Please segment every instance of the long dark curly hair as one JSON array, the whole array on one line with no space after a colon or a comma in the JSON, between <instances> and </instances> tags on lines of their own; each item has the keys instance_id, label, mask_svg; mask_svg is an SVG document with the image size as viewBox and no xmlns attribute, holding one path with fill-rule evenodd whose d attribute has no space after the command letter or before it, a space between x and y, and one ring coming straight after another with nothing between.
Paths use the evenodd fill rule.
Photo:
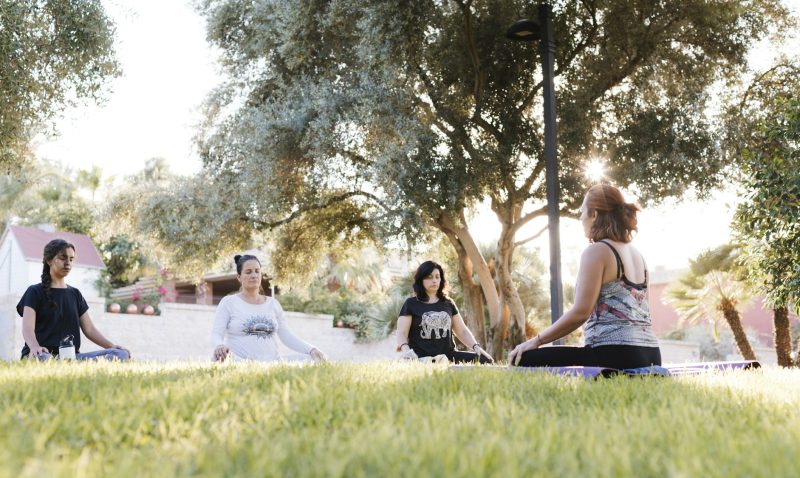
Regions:
<instances>
[{"instance_id":1,"label":"long dark curly hair","mask_svg":"<svg viewBox=\"0 0 800 478\"><path fill-rule=\"evenodd\" d=\"M439 263L432 261L424 261L418 268L414 277L413 289L416 296L420 301L427 301L429 298L422 281L434 271L438 269L440 276L440 283L436 294L439 299L445 301L450 300L447 291L447 286L448 284L445 278L445 273L443 268Z\"/></svg>"},{"instance_id":2,"label":"long dark curly hair","mask_svg":"<svg viewBox=\"0 0 800 478\"><path fill-rule=\"evenodd\" d=\"M52 297L52 286L51 288L52 279L48 262L67 249L70 248L74 251L76 250L74 245L63 239L53 239L45 245L43 253L43 268L41 276L41 284L43 285L48 302L51 307L55 309L57 305Z\"/></svg>"}]
</instances>

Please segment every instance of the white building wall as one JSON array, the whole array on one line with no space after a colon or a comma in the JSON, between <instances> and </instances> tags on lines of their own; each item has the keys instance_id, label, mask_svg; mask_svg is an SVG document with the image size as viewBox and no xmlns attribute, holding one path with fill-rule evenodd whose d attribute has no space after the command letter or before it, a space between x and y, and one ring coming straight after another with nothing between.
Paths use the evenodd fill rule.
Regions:
<instances>
[{"instance_id":1,"label":"white building wall","mask_svg":"<svg viewBox=\"0 0 800 478\"><path fill-rule=\"evenodd\" d=\"M41 282L42 265L41 262L35 262L28 260L26 260L24 268L25 273L17 275L15 278L15 282L13 292L23 294L29 286Z\"/></svg>"},{"instance_id":2,"label":"white building wall","mask_svg":"<svg viewBox=\"0 0 800 478\"><path fill-rule=\"evenodd\" d=\"M7 240L0 243L0 294L7 294L11 292L12 264L13 263L12 256L12 248L11 241Z\"/></svg>"},{"instance_id":3,"label":"white building wall","mask_svg":"<svg viewBox=\"0 0 800 478\"><path fill-rule=\"evenodd\" d=\"M74 287L78 288L86 299L101 297L97 286L97 282L100 277L101 271L98 269L82 267L75 267L69 274L66 279L66 283ZM40 281L41 272L41 268L39 268L37 278L34 283Z\"/></svg>"},{"instance_id":4,"label":"white building wall","mask_svg":"<svg viewBox=\"0 0 800 478\"><path fill-rule=\"evenodd\" d=\"M21 249L12 235L8 235L0 248L0 294L17 293L25 290L29 284L30 276L30 272L28 263L22 254ZM41 268L37 274L41 275Z\"/></svg>"},{"instance_id":5,"label":"white building wall","mask_svg":"<svg viewBox=\"0 0 800 478\"><path fill-rule=\"evenodd\" d=\"M7 360L19 359L19 353L23 344L21 332L21 318L18 317L15 310L15 306L19 299L19 296L15 294L5 294L0 296L0 359Z\"/></svg>"},{"instance_id":6,"label":"white building wall","mask_svg":"<svg viewBox=\"0 0 800 478\"><path fill-rule=\"evenodd\" d=\"M31 285L41 282L42 262L24 257L14 236L9 234L0 246L0 295L12 293L21 294ZM67 277L67 284L80 289L85 298L97 298L100 294L96 283L100 276L101 269L77 266L76 265Z\"/></svg>"},{"instance_id":7,"label":"white building wall","mask_svg":"<svg viewBox=\"0 0 800 478\"><path fill-rule=\"evenodd\" d=\"M76 266L70 272L66 278L66 283L71 286L79 289L85 298L98 298L100 294L96 283L101 274L99 269ZM42 263L28 260L26 269L27 275L19 275L25 278L15 282L13 292L23 293L31 285L41 283Z\"/></svg>"}]
</instances>

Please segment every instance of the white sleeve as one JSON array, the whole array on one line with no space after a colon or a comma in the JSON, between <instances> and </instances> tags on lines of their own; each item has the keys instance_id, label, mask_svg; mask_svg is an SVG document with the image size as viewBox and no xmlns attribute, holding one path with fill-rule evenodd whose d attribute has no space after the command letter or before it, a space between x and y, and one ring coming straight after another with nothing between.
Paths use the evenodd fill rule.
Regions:
<instances>
[{"instance_id":1,"label":"white sleeve","mask_svg":"<svg viewBox=\"0 0 800 478\"><path fill-rule=\"evenodd\" d=\"M308 354L314 346L304 341L292 333L288 328L285 321L283 310L278 301L273 298L273 303L278 321L278 334L282 342L291 349L297 352Z\"/></svg>"},{"instance_id":2,"label":"white sleeve","mask_svg":"<svg viewBox=\"0 0 800 478\"><path fill-rule=\"evenodd\" d=\"M223 298L218 305L216 312L211 334L211 343L212 347L216 347L216 346L224 343L225 335L231 315L228 309L228 301Z\"/></svg>"}]
</instances>

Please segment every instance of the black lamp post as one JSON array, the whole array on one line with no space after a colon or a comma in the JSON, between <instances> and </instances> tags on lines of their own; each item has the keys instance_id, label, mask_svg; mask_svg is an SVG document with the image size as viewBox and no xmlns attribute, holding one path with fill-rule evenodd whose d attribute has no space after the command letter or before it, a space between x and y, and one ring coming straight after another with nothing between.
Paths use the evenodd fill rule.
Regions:
<instances>
[{"instance_id":1,"label":"black lamp post","mask_svg":"<svg viewBox=\"0 0 800 478\"><path fill-rule=\"evenodd\" d=\"M531 41L540 40L540 51L543 74L544 138L544 148L550 257L551 321L555 322L563 313L563 295L561 279L559 224L559 198L560 194L556 145L556 121L554 88L553 84L555 44L551 18L551 7L547 3L538 5L539 20L521 20L514 23L507 31L507 38L519 41Z\"/></svg>"}]
</instances>

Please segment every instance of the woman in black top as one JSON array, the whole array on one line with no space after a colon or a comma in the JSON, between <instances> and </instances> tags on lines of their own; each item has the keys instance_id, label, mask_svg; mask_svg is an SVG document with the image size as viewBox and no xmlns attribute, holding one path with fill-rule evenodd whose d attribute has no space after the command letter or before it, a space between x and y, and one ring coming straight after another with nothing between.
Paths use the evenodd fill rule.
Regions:
<instances>
[{"instance_id":1,"label":"woman in black top","mask_svg":"<svg viewBox=\"0 0 800 478\"><path fill-rule=\"evenodd\" d=\"M413 288L416 296L407 299L399 313L397 333L398 349L403 359L413 359L421 357L433 357L444 355L452 362L469 362L478 360L482 363L492 363L493 359L479 344L465 324L454 302L447 296L445 289L447 284L442 266L432 261L426 261L420 265L416 272ZM454 335L473 352L456 351L453 335Z\"/></svg>"},{"instance_id":2,"label":"woman in black top","mask_svg":"<svg viewBox=\"0 0 800 478\"><path fill-rule=\"evenodd\" d=\"M23 319L22 331L25 344L22 350L22 358L30 357L45 360L58 355L60 342L69 336L73 337L76 359L81 360L103 357L110 360L114 359L127 360L131 353L124 347L114 344L104 337L95 327L88 313L88 305L79 290L66 284L65 279L72 267L75 257L75 246L62 239L54 239L44 247L42 279L41 283L30 286L17 305L17 311ZM81 330L85 336L104 350L80 354Z\"/></svg>"}]
</instances>

